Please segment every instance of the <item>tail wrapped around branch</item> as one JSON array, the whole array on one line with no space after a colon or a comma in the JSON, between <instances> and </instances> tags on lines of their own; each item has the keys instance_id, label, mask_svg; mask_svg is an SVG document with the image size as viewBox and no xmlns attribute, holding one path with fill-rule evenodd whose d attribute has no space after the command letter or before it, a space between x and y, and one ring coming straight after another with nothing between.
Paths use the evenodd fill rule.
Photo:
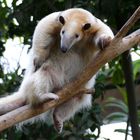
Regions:
<instances>
[{"instance_id":1,"label":"tail wrapped around branch","mask_svg":"<svg viewBox=\"0 0 140 140\"><path fill-rule=\"evenodd\" d=\"M23 105L25 105L25 100L20 92L16 92L6 97L0 98L0 115L4 114L19 107Z\"/></svg>"}]
</instances>

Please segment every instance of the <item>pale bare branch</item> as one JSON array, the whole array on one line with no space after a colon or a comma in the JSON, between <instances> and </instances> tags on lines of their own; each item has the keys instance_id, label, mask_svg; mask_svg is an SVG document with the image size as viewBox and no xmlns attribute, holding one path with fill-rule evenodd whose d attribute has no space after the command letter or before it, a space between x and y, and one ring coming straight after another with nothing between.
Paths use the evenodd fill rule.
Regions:
<instances>
[{"instance_id":1,"label":"pale bare branch","mask_svg":"<svg viewBox=\"0 0 140 140\"><path fill-rule=\"evenodd\" d=\"M134 21L136 22L140 17L140 6L134 14L133 20L128 20L127 25L131 25L129 26L123 26L123 27L117 34L110 44L105 50L100 52L88 65L82 73L80 74L79 75L76 80L71 83L70 83L57 93L59 95L60 99L56 101L56 100L49 101L39 105L34 108L29 105L26 105L21 107L6 114L1 116L0 119L0 131L12 126L17 123L28 119L45 112L52 108L57 106L65 102L75 96L82 94L81 90L84 90L80 88L105 64L121 54L127 50L131 48L139 43L140 43L140 29L123 38L121 37L123 36L127 33Z\"/></svg>"}]
</instances>

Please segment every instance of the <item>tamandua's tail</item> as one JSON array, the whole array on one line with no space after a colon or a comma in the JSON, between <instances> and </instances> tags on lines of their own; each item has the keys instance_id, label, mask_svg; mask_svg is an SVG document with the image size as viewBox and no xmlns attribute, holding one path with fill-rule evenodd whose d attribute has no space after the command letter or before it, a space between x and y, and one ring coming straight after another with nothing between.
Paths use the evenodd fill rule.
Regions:
<instances>
[{"instance_id":1,"label":"tamandua's tail","mask_svg":"<svg viewBox=\"0 0 140 140\"><path fill-rule=\"evenodd\" d=\"M4 114L19 107L24 105L25 103L25 99L23 95L19 92L16 92L8 96L0 98L0 115Z\"/></svg>"}]
</instances>

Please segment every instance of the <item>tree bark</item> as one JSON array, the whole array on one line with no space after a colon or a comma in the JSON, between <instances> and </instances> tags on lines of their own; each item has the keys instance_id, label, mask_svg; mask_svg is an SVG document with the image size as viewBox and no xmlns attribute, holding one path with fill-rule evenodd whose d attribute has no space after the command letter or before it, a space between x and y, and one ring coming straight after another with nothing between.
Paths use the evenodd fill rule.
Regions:
<instances>
[{"instance_id":1,"label":"tree bark","mask_svg":"<svg viewBox=\"0 0 140 140\"><path fill-rule=\"evenodd\" d=\"M135 89L133 77L133 72L132 63L131 56L129 52L130 51L127 51L123 53L122 58L122 66L124 73L124 75L126 83L127 98L128 102L129 113L129 117L131 125L132 131L132 135L134 140L139 140L140 137L139 132L138 118L137 115L138 115L137 112L137 107L135 93Z\"/></svg>"},{"instance_id":2,"label":"tree bark","mask_svg":"<svg viewBox=\"0 0 140 140\"><path fill-rule=\"evenodd\" d=\"M85 69L76 79L76 80L71 83L70 83L57 93L60 99L56 101L56 100L49 101L39 105L33 108L29 105L26 105L21 107L6 114L1 116L0 119L0 131L1 131L17 123L33 117L38 115L49 110L50 109L59 105L65 102L73 97L79 95L77 94L82 94L79 89L81 88L81 86L85 84L102 66L116 57L140 42L140 29L127 36L123 38L122 37L126 35L127 32L131 27L132 26L128 26L129 25L133 24L133 22L136 22L140 17L140 6L137 10L126 24L127 26L125 26L121 29L121 33L118 32L118 33L107 48L99 53L97 55L88 65ZM139 18L137 17L138 15L139 17ZM127 27L127 31L126 30Z\"/></svg>"},{"instance_id":3,"label":"tree bark","mask_svg":"<svg viewBox=\"0 0 140 140\"><path fill-rule=\"evenodd\" d=\"M129 50L128 50L122 54L122 66L124 74L126 88L127 94L128 105L129 111L130 124L131 124L132 134L134 140L139 140L140 136L138 120L137 112L137 108L135 94L135 89L133 77L133 71L132 64L131 55ZM124 30L122 34L121 30L116 36L120 36L120 33L122 37L128 32L128 28L126 27L130 27L131 28L139 18L140 17L140 13L136 13L138 12L136 10L135 15L136 16L132 16L130 20L129 18L129 22L133 23L131 24L125 24L126 28L125 26L125 32ZM134 22L131 22L132 21Z\"/></svg>"}]
</instances>

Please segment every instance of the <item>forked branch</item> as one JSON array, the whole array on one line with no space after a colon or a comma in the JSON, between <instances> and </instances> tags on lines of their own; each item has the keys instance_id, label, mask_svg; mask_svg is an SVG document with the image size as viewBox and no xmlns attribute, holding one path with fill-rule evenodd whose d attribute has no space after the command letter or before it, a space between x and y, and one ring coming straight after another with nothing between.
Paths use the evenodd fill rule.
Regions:
<instances>
[{"instance_id":1,"label":"forked branch","mask_svg":"<svg viewBox=\"0 0 140 140\"><path fill-rule=\"evenodd\" d=\"M82 85L83 85L105 64L121 54L127 50L131 48L139 43L140 43L140 29L136 31L125 37L124 37L127 33L128 31L140 17L140 6L136 11L117 34L110 44L105 50L100 52L90 63L85 69L77 78L76 80L71 83L70 83L57 93L58 94L60 98L58 101L54 100L41 104L38 106L34 108L30 107L30 105L26 105L21 107L6 114L1 116L0 119L0 131L12 126L17 123L28 119L38 115L49 110L50 109L59 105L65 102L73 97L79 95L77 94L82 94L81 89L80 91Z\"/></svg>"}]
</instances>

